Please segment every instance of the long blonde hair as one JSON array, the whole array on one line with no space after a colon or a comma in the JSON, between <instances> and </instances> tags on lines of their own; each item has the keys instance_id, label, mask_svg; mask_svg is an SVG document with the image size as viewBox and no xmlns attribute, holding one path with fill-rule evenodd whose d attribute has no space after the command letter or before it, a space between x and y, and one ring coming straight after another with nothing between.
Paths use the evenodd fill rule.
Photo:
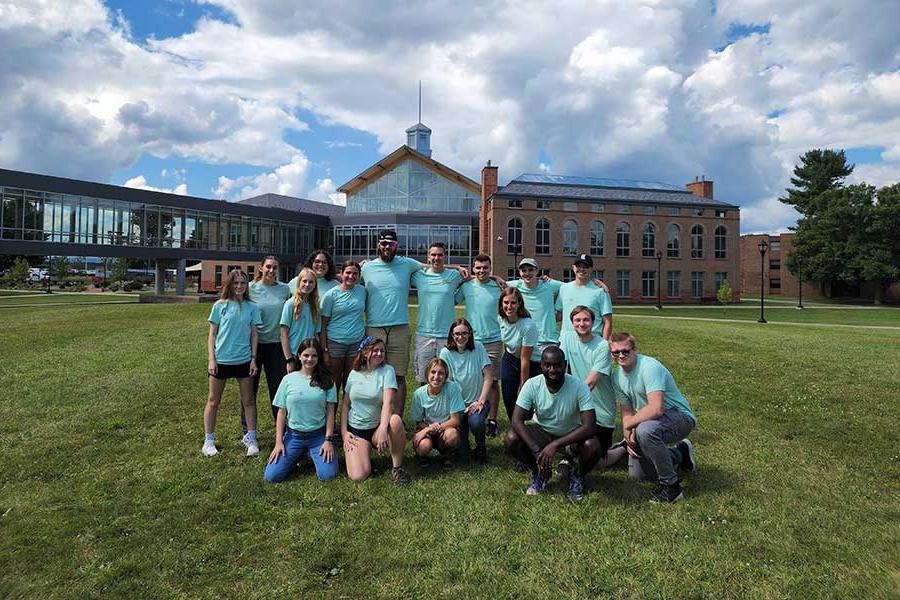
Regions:
<instances>
[{"instance_id":1,"label":"long blonde hair","mask_svg":"<svg viewBox=\"0 0 900 600\"><path fill-rule=\"evenodd\" d=\"M309 268L303 268L298 275L295 290L293 297L293 320L299 320L302 310L303 303L308 302L310 306L310 310L314 324L319 318L319 307L317 278L315 272ZM300 284L305 275L310 277L314 283L313 289L306 296L302 293Z\"/></svg>"}]
</instances>

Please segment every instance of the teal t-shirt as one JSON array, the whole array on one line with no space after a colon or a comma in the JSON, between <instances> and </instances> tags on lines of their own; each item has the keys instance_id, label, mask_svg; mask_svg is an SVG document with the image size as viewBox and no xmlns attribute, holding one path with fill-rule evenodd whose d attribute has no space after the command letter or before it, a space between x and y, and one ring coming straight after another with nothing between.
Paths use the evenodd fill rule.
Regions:
<instances>
[{"instance_id":1,"label":"teal t-shirt","mask_svg":"<svg viewBox=\"0 0 900 600\"><path fill-rule=\"evenodd\" d=\"M287 426L295 430L306 432L314 431L326 427L326 403L337 404L336 387L334 385L326 390L319 387L311 387L309 378L305 376L299 371L295 371L284 376L279 386L275 397L272 402L274 406L285 409L287 413Z\"/></svg>"},{"instance_id":2,"label":"teal t-shirt","mask_svg":"<svg viewBox=\"0 0 900 600\"><path fill-rule=\"evenodd\" d=\"M367 291L367 323L369 327L386 327L409 324L408 299L411 275L422 268L419 262L404 256L395 256L391 262L386 263L379 258L368 262L362 267L362 275Z\"/></svg>"},{"instance_id":3,"label":"teal t-shirt","mask_svg":"<svg viewBox=\"0 0 900 600\"><path fill-rule=\"evenodd\" d=\"M341 344L357 343L365 336L365 329L363 315L365 309L367 292L365 286L356 285L349 290L345 290L338 286L334 287L325 294L321 307L323 316L328 318L327 335L328 339Z\"/></svg>"},{"instance_id":4,"label":"teal t-shirt","mask_svg":"<svg viewBox=\"0 0 900 600\"><path fill-rule=\"evenodd\" d=\"M463 278L456 270L446 269L440 273L435 273L430 268L426 270L420 269L412 274L412 284L417 288L418 305L416 334L421 336L443 338L447 337L450 327L455 317L455 293Z\"/></svg>"},{"instance_id":5,"label":"teal t-shirt","mask_svg":"<svg viewBox=\"0 0 900 600\"><path fill-rule=\"evenodd\" d=\"M455 295L456 303L465 303L465 310L466 318L472 326L475 340L484 344L493 343L501 340L500 328L497 320L499 296L502 290L496 282L491 280L483 284L473 279L462 284L458 289Z\"/></svg>"},{"instance_id":6,"label":"teal t-shirt","mask_svg":"<svg viewBox=\"0 0 900 600\"><path fill-rule=\"evenodd\" d=\"M436 396L431 396L428 391L428 385L423 385L414 392L413 400L409 415L414 422L437 423L442 423L448 420L453 413L462 412L465 406L459 385L454 381L446 381L440 393Z\"/></svg>"},{"instance_id":7,"label":"teal t-shirt","mask_svg":"<svg viewBox=\"0 0 900 600\"><path fill-rule=\"evenodd\" d=\"M476 402L480 396L484 381L483 368L492 364L482 343L475 341L473 350L464 352L452 351L445 347L441 349L439 356L449 367L451 379L459 384L463 395L463 399L466 406Z\"/></svg>"},{"instance_id":8,"label":"teal t-shirt","mask_svg":"<svg viewBox=\"0 0 900 600\"><path fill-rule=\"evenodd\" d=\"M602 374L601 378L591 391L594 402L597 424L609 428L614 428L616 420L616 402L611 379L612 367L608 343L599 335L595 335L589 343L582 343L575 331L567 332L563 331L560 336L560 346L566 357L572 375L584 382L592 370Z\"/></svg>"},{"instance_id":9,"label":"teal t-shirt","mask_svg":"<svg viewBox=\"0 0 900 600\"><path fill-rule=\"evenodd\" d=\"M340 283L337 279L327 280L321 277L317 277L317 291L320 308L322 304L324 294L328 292L331 289L335 287ZM299 277L299 275L290 280L288 284L291 296L295 293Z\"/></svg>"},{"instance_id":10,"label":"teal t-shirt","mask_svg":"<svg viewBox=\"0 0 900 600\"><path fill-rule=\"evenodd\" d=\"M581 426L580 412L595 410L590 391L586 385L570 374L565 374L565 380L561 388L554 394L547 388L545 377L541 375L528 379L519 393L516 405L533 413L532 421L549 433L558 437L566 435Z\"/></svg>"},{"instance_id":11,"label":"teal t-shirt","mask_svg":"<svg viewBox=\"0 0 900 600\"><path fill-rule=\"evenodd\" d=\"M348 416L348 424L358 429L373 429L378 427L380 423L384 389L398 389L394 368L389 365L382 365L376 370L367 372L351 371L345 385L345 397L349 395L351 402L350 410Z\"/></svg>"},{"instance_id":12,"label":"teal t-shirt","mask_svg":"<svg viewBox=\"0 0 900 600\"><path fill-rule=\"evenodd\" d=\"M278 343L280 339L279 327L282 310L285 300L291 297L292 293L288 285L280 282L268 286L260 280L249 284L249 297L259 307L262 323L258 332L258 343Z\"/></svg>"},{"instance_id":13,"label":"teal t-shirt","mask_svg":"<svg viewBox=\"0 0 900 600\"><path fill-rule=\"evenodd\" d=\"M639 353L635 365L628 374L622 367L615 370L612 381L617 401L623 405L630 405L635 413L648 404L648 392L664 391L664 409L676 409L690 417L696 425L697 420L686 399L677 387L672 374L656 359Z\"/></svg>"},{"instance_id":14,"label":"teal t-shirt","mask_svg":"<svg viewBox=\"0 0 900 600\"><path fill-rule=\"evenodd\" d=\"M575 331L570 318L570 313L575 307L580 305L588 307L594 312L595 316L592 332L596 335L602 335L603 322L602 315L612 315L612 304L608 293L591 282L583 286L579 286L572 282L562 284L559 290L555 307L562 312L562 321L561 332Z\"/></svg>"},{"instance_id":15,"label":"teal t-shirt","mask_svg":"<svg viewBox=\"0 0 900 600\"><path fill-rule=\"evenodd\" d=\"M288 338L292 356L295 355L301 342L306 339L313 337L319 332L321 327L318 319L313 320L310 304L308 302L304 302L298 319L294 319L294 302L292 297L283 303L280 322L280 325L288 328Z\"/></svg>"},{"instance_id":16,"label":"teal t-shirt","mask_svg":"<svg viewBox=\"0 0 900 600\"><path fill-rule=\"evenodd\" d=\"M209 318L209 322L218 326L214 347L215 361L220 364L227 365L243 364L249 362L252 358L251 335L251 327L259 327L262 323L258 307L251 301L238 302L233 300L229 300L224 302L220 300L213 304Z\"/></svg>"},{"instance_id":17,"label":"teal t-shirt","mask_svg":"<svg viewBox=\"0 0 900 600\"><path fill-rule=\"evenodd\" d=\"M500 327L502 340L507 352L515 356L520 357L522 346L534 348L538 343L538 330L534 321L530 318L520 318L514 323L510 323L504 317L497 316L496 319ZM539 356L532 354L532 360L539 360Z\"/></svg>"},{"instance_id":18,"label":"teal t-shirt","mask_svg":"<svg viewBox=\"0 0 900 600\"><path fill-rule=\"evenodd\" d=\"M525 306L538 328L539 340L539 345L543 346L549 343L558 343L558 333L555 309L555 299L562 283L556 280L543 281L539 279L535 288L528 288L523 280L518 279L508 282L508 286L518 288L523 297Z\"/></svg>"}]
</instances>

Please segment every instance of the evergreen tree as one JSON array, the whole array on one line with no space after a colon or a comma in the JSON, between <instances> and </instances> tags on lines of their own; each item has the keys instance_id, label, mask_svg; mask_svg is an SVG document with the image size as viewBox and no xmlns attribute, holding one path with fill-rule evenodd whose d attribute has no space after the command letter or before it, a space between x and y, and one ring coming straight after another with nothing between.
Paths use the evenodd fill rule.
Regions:
<instances>
[{"instance_id":1,"label":"evergreen tree","mask_svg":"<svg viewBox=\"0 0 900 600\"><path fill-rule=\"evenodd\" d=\"M835 189L841 186L845 178L853 172L854 166L847 164L844 150L836 151L829 149L813 149L800 156L800 164L795 166L791 182L794 187L787 189L787 196L780 198L781 202L791 205L799 212L806 217L816 214L821 208L820 196L829 190Z\"/></svg>"}]
</instances>

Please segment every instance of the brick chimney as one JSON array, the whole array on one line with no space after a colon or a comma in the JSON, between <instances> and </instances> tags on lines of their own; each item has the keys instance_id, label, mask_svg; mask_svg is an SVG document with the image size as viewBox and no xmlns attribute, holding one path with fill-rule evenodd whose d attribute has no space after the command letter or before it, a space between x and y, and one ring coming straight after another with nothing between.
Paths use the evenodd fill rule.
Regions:
<instances>
[{"instance_id":1,"label":"brick chimney","mask_svg":"<svg viewBox=\"0 0 900 600\"><path fill-rule=\"evenodd\" d=\"M701 176L694 179L696 180L685 185L687 188L693 195L712 199L714 198L714 186L713 181L705 180L705 176Z\"/></svg>"},{"instance_id":2,"label":"brick chimney","mask_svg":"<svg viewBox=\"0 0 900 600\"><path fill-rule=\"evenodd\" d=\"M491 246L492 239L491 221L490 217L491 213L488 199L498 188L498 167L492 165L489 159L487 163L483 168L481 174L481 202L479 214L479 252L485 254L492 255Z\"/></svg>"}]
</instances>

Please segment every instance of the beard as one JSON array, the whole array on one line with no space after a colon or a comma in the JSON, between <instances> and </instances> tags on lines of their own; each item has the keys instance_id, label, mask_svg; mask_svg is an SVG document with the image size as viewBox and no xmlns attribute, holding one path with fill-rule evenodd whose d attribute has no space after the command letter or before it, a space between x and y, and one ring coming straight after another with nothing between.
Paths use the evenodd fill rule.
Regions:
<instances>
[{"instance_id":1,"label":"beard","mask_svg":"<svg viewBox=\"0 0 900 600\"><path fill-rule=\"evenodd\" d=\"M396 255L398 249L394 248L378 248L378 254L379 258L386 262L391 262Z\"/></svg>"}]
</instances>

